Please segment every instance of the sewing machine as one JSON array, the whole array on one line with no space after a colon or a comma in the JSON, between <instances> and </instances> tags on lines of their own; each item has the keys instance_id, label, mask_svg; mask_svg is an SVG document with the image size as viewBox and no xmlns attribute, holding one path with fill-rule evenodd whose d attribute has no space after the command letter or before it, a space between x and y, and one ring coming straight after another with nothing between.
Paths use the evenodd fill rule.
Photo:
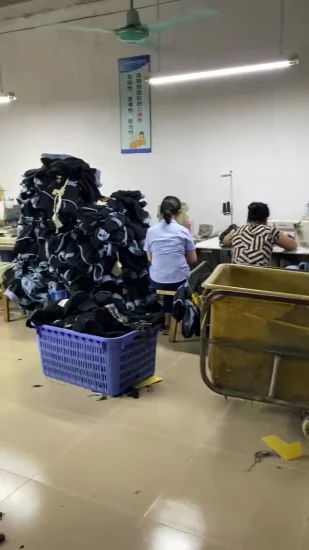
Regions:
<instances>
[{"instance_id":1,"label":"sewing machine","mask_svg":"<svg viewBox=\"0 0 309 550\"><path fill-rule=\"evenodd\" d=\"M200 224L199 226L198 235L198 239L203 240L211 238L213 235L213 225L207 224Z\"/></svg>"},{"instance_id":2,"label":"sewing machine","mask_svg":"<svg viewBox=\"0 0 309 550\"><path fill-rule=\"evenodd\" d=\"M309 248L309 220L305 219L301 219L300 221L278 220L269 220L268 225L275 227L279 230L283 232L294 236L299 246L305 248Z\"/></svg>"}]
</instances>

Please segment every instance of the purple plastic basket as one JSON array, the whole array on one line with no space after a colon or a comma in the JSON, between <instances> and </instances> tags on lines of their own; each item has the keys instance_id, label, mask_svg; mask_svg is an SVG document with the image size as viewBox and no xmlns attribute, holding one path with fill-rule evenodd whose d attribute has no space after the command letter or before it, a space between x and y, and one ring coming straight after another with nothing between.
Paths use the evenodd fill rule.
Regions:
<instances>
[{"instance_id":1,"label":"purple plastic basket","mask_svg":"<svg viewBox=\"0 0 309 550\"><path fill-rule=\"evenodd\" d=\"M158 330L153 329L146 339L140 336L138 332L133 332L118 338L105 338L83 334L68 330L44 325L36 329L38 337L43 372L46 376L67 382L105 395L116 396L126 392L140 382L153 375L155 370L156 349Z\"/></svg>"}]
</instances>

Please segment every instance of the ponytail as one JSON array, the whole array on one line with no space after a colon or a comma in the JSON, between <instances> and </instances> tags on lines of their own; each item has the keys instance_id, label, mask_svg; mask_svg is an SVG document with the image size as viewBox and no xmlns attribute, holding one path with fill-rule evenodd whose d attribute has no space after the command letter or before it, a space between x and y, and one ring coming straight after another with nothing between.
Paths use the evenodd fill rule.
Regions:
<instances>
[{"instance_id":1,"label":"ponytail","mask_svg":"<svg viewBox=\"0 0 309 550\"><path fill-rule=\"evenodd\" d=\"M167 224L170 224L172 219L172 214L171 210L167 209L165 210L164 210L163 214L163 218Z\"/></svg>"},{"instance_id":2,"label":"ponytail","mask_svg":"<svg viewBox=\"0 0 309 550\"><path fill-rule=\"evenodd\" d=\"M181 209L181 204L180 200L176 197L172 196L167 196L162 202L160 208L160 213L166 224L170 224L172 221L173 217L175 217L180 213Z\"/></svg>"}]
</instances>

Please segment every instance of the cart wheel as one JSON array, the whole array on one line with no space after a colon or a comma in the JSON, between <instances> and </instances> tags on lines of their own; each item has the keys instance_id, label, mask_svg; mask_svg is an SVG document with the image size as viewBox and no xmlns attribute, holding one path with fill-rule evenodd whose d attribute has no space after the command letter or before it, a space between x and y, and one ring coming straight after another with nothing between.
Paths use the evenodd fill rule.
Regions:
<instances>
[{"instance_id":1,"label":"cart wheel","mask_svg":"<svg viewBox=\"0 0 309 550\"><path fill-rule=\"evenodd\" d=\"M304 435L308 440L309 438L309 416L305 416L305 417L302 422L302 430Z\"/></svg>"}]
</instances>

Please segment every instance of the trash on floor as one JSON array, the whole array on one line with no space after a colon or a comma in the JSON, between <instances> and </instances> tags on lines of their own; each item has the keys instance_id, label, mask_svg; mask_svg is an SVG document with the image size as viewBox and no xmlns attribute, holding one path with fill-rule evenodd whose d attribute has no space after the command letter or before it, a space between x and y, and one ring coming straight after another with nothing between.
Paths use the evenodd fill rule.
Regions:
<instances>
[{"instance_id":1,"label":"trash on floor","mask_svg":"<svg viewBox=\"0 0 309 550\"><path fill-rule=\"evenodd\" d=\"M272 449L282 458L289 461L295 459L299 458L303 455L303 451L302 446L300 442L288 443L284 441L280 438L273 435L262 437L262 441L268 445Z\"/></svg>"},{"instance_id":2,"label":"trash on floor","mask_svg":"<svg viewBox=\"0 0 309 550\"><path fill-rule=\"evenodd\" d=\"M278 458L279 456L277 452L271 451L259 451L255 453L254 454L254 461L252 465L247 469L246 468L245 473L247 473L251 472L256 465L264 461L265 458Z\"/></svg>"},{"instance_id":3,"label":"trash on floor","mask_svg":"<svg viewBox=\"0 0 309 550\"><path fill-rule=\"evenodd\" d=\"M138 399L139 397L139 390L136 388L134 388L127 393L127 397L131 397L135 399Z\"/></svg>"},{"instance_id":4,"label":"trash on floor","mask_svg":"<svg viewBox=\"0 0 309 550\"><path fill-rule=\"evenodd\" d=\"M96 401L103 401L107 400L107 396L97 392L93 393L87 396L88 397L97 397Z\"/></svg>"}]
</instances>

